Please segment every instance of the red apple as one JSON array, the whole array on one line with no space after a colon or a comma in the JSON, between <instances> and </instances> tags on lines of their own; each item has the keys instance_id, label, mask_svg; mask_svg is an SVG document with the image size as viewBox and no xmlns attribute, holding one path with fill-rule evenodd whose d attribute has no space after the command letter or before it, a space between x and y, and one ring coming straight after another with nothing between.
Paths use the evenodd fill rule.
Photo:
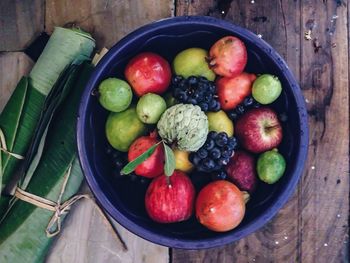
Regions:
<instances>
[{"instance_id":1,"label":"red apple","mask_svg":"<svg viewBox=\"0 0 350 263\"><path fill-rule=\"evenodd\" d=\"M211 230L218 232L225 232L234 229L243 219L245 212L245 203L242 192L233 184L224 180L220 180L209 183L199 193L196 202L196 216L199 222Z\"/></svg>"},{"instance_id":2,"label":"red apple","mask_svg":"<svg viewBox=\"0 0 350 263\"><path fill-rule=\"evenodd\" d=\"M263 108L253 109L244 114L241 118L238 119L235 125L235 134L241 146L245 149L251 152L256 153L260 153L272 149L276 147L281 143L282 139L282 128L276 113L270 108L266 107L261 107Z\"/></svg>"},{"instance_id":3,"label":"red apple","mask_svg":"<svg viewBox=\"0 0 350 263\"><path fill-rule=\"evenodd\" d=\"M192 215L193 211L195 196L195 189L190 179L185 173L176 170L169 178L164 174L154 179L147 190L145 198L145 202L146 210L151 219L160 223L173 223L187 220Z\"/></svg>"},{"instance_id":4,"label":"red apple","mask_svg":"<svg viewBox=\"0 0 350 263\"><path fill-rule=\"evenodd\" d=\"M227 36L220 39L210 48L209 55L209 65L212 70L218 75L226 77L234 77L242 73L246 65L247 61L247 52L246 48L244 44L241 40L236 37L232 36Z\"/></svg>"},{"instance_id":5,"label":"red apple","mask_svg":"<svg viewBox=\"0 0 350 263\"><path fill-rule=\"evenodd\" d=\"M131 59L127 65L124 73L127 80L137 95L141 96L147 93L153 93L160 94L166 91L170 83L171 79L171 69L169 63L165 59L158 55L154 53L149 52L145 52L138 55Z\"/></svg>"},{"instance_id":6,"label":"red apple","mask_svg":"<svg viewBox=\"0 0 350 263\"><path fill-rule=\"evenodd\" d=\"M223 110L229 110L233 109L243 102L244 99L251 94L252 90L252 85L255 79L256 79L256 75L243 72L239 75L232 78L225 77L217 80L216 83L220 105Z\"/></svg>"},{"instance_id":7,"label":"red apple","mask_svg":"<svg viewBox=\"0 0 350 263\"><path fill-rule=\"evenodd\" d=\"M164 150L162 145L158 145L152 155L136 167L135 174L146 177L151 178L158 176L162 174L164 169ZM151 133L150 136L144 136L140 137L133 142L129 149L128 154L128 160L129 162L135 159L147 150L158 142L156 133Z\"/></svg>"},{"instance_id":8,"label":"red apple","mask_svg":"<svg viewBox=\"0 0 350 263\"><path fill-rule=\"evenodd\" d=\"M234 154L225 168L226 170L228 179L232 182L242 191L246 191L250 193L253 193L256 187L257 182L256 169L255 160L253 156L247 152L241 150L237 150Z\"/></svg>"}]
</instances>

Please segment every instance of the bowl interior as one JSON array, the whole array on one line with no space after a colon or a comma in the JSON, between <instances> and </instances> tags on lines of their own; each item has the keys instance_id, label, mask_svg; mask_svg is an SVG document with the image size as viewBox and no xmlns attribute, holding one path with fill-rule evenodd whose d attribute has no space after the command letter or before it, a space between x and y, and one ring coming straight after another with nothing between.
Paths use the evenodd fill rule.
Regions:
<instances>
[{"instance_id":1,"label":"bowl interior","mask_svg":"<svg viewBox=\"0 0 350 263\"><path fill-rule=\"evenodd\" d=\"M84 172L93 191L99 201L116 220L133 232L156 243L173 247L194 248L209 247L219 245L233 241L251 232L272 217L286 200L294 187L300 175L300 166L304 166L299 160L301 148L305 148L301 140L305 131L301 124L301 112L305 111L298 101L298 96L299 89L284 62L268 45L251 33L238 27L208 22L191 23L185 19L175 23L155 25L138 30L119 42L116 46L112 48L96 69L84 94L80 113L78 139L80 157ZM96 97L90 95L91 91L104 79L108 77L116 77L124 79L123 73L126 65L130 58L143 51L151 51L159 54L167 59L170 63L178 52L191 47L200 47L208 50L215 41L226 35L235 35L244 41L248 51L248 64L245 71L258 74L269 73L278 76L282 83L283 89L282 95L272 104L273 108L287 120L283 122L283 141L279 148L287 162L287 168L285 174L279 182L273 185L260 183L247 205L246 214L242 223L234 230L224 233L216 233L208 230L200 225L193 216L189 221L172 224L161 224L155 223L148 218L144 206L144 197L148 184L136 183L128 179L116 179L113 175L113 166L105 151L107 143L104 128L108 112L101 107ZM200 174L193 174L192 179L198 191L207 181L207 176Z\"/></svg>"}]
</instances>

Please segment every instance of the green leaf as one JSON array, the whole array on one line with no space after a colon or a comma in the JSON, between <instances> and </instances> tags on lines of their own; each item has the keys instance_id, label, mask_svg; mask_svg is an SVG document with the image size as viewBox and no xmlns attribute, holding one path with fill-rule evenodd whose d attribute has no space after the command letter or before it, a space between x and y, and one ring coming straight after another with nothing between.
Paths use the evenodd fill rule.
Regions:
<instances>
[{"instance_id":1,"label":"green leaf","mask_svg":"<svg viewBox=\"0 0 350 263\"><path fill-rule=\"evenodd\" d=\"M135 170L137 166L147 159L152 155L156 148L161 142L158 142L158 143L152 146L146 151L142 154L137 157L137 158L130 162L125 166L123 168L121 171L122 176L123 175L125 175L129 174Z\"/></svg>"},{"instance_id":2,"label":"green leaf","mask_svg":"<svg viewBox=\"0 0 350 263\"><path fill-rule=\"evenodd\" d=\"M18 131L23 108L25 103L27 94L28 86L28 77L23 77L17 85L16 88L1 114L0 115L0 127L3 131L8 150L11 152L14 152L13 148ZM3 184L7 183L9 176L8 169L8 164L12 162L17 164L21 161L12 157L6 153L0 151L0 171L0 193L3 189Z\"/></svg>"},{"instance_id":3,"label":"green leaf","mask_svg":"<svg viewBox=\"0 0 350 263\"><path fill-rule=\"evenodd\" d=\"M175 157L173 152L171 148L163 142L165 155L165 162L164 171L166 176L171 176L173 173L175 169Z\"/></svg>"}]
</instances>

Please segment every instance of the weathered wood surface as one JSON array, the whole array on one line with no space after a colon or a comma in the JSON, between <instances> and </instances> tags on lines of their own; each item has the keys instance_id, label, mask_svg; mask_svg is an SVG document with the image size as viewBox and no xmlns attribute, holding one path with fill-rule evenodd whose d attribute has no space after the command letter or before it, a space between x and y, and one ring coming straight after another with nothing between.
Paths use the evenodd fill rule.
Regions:
<instances>
[{"instance_id":1,"label":"weathered wood surface","mask_svg":"<svg viewBox=\"0 0 350 263\"><path fill-rule=\"evenodd\" d=\"M28 73L32 67L33 63L31 59L27 55L22 52L2 52L0 55L0 113L3 109L3 108L8 100L20 78L24 75Z\"/></svg>"},{"instance_id":2,"label":"weathered wood surface","mask_svg":"<svg viewBox=\"0 0 350 263\"><path fill-rule=\"evenodd\" d=\"M65 228L54 244L47 258L47 262L223 262L349 262L348 220L349 216L349 30L350 11L347 1L337 0L320 1L316 0L243 1L215 0L140 1L112 0L100 1L90 0L70 1L64 0L4 1L0 2L0 51L9 50L22 50L44 28L50 33L55 25L76 25L91 32L97 40L98 47L111 46L118 40L133 29L152 21L175 14L180 15L208 15L222 18L243 26L262 36L268 42L283 56L299 81L305 96L309 112L310 136L310 146L309 155L304 174L294 195L273 220L260 230L236 243L215 249L195 251L171 250L150 243L117 226L130 250L125 253L101 220L100 216L88 200L76 205L66 223ZM18 79L30 69L32 62L21 52L0 53L0 111L4 105ZM304 33L310 29L313 40L305 40Z\"/></svg>"},{"instance_id":3,"label":"weathered wood surface","mask_svg":"<svg viewBox=\"0 0 350 263\"><path fill-rule=\"evenodd\" d=\"M129 1L119 0L83 0L79 1L61 0L46 0L46 15L45 28L50 33L56 25L72 25L77 26L91 33L97 41L97 48L105 47L109 48L125 35L140 26L162 18L171 16L173 12L173 1L166 0L160 1L147 0L143 1L133 0Z\"/></svg>"},{"instance_id":4,"label":"weathered wood surface","mask_svg":"<svg viewBox=\"0 0 350 263\"><path fill-rule=\"evenodd\" d=\"M234 244L216 249L196 251L173 250L173 262L348 262L349 174L349 110L348 19L348 7L344 1L209 1L203 4L198 1L182 1L177 1L176 15L184 15L205 14L223 18L248 28L261 36L268 42L283 56L299 81L307 102L309 114L310 136L310 146L309 155L304 174L297 191L291 199L271 222L259 231ZM313 40L308 41L304 39L304 33L311 28Z\"/></svg>"},{"instance_id":5,"label":"weathered wood surface","mask_svg":"<svg viewBox=\"0 0 350 263\"><path fill-rule=\"evenodd\" d=\"M44 0L2 0L0 3L0 51L19 51L24 49L44 28Z\"/></svg>"},{"instance_id":6,"label":"weathered wood surface","mask_svg":"<svg viewBox=\"0 0 350 263\"><path fill-rule=\"evenodd\" d=\"M71 263L93 263L97 262L120 263L152 263L156 262L163 263L167 263L169 259L168 249L154 244L142 239L131 233L116 223L115 225L122 237L128 248L128 251L124 251L121 245L106 224L98 211L91 201L86 200L78 204L67 219L65 223L65 227L60 236L55 242L47 258L46 262L51 263L57 263L62 262ZM82 190L84 193L89 192L87 185L85 185Z\"/></svg>"}]
</instances>

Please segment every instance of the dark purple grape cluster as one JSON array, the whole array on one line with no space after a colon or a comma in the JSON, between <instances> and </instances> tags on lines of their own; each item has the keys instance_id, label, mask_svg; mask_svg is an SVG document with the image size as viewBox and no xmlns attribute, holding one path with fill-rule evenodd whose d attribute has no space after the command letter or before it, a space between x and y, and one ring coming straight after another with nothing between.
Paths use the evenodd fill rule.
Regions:
<instances>
[{"instance_id":1,"label":"dark purple grape cluster","mask_svg":"<svg viewBox=\"0 0 350 263\"><path fill-rule=\"evenodd\" d=\"M181 76L173 76L171 84L174 98L178 101L182 103L197 105L205 112L209 111L216 112L220 110L220 104L217 98L216 91L216 87L214 82L208 80L204 77L199 77L191 76L186 79Z\"/></svg>"},{"instance_id":2,"label":"dark purple grape cluster","mask_svg":"<svg viewBox=\"0 0 350 263\"><path fill-rule=\"evenodd\" d=\"M229 118L234 121L236 120L247 111L254 108L258 108L262 105L261 104L254 100L255 99L251 96L247 96L242 103L237 106L237 107L230 111L228 113Z\"/></svg>"},{"instance_id":3,"label":"dark purple grape cluster","mask_svg":"<svg viewBox=\"0 0 350 263\"><path fill-rule=\"evenodd\" d=\"M209 173L221 170L228 163L234 152L237 147L237 141L235 137L230 137L224 132L218 132L211 131L208 135L207 139L204 145L196 152L191 153L189 158L198 171Z\"/></svg>"}]
</instances>

